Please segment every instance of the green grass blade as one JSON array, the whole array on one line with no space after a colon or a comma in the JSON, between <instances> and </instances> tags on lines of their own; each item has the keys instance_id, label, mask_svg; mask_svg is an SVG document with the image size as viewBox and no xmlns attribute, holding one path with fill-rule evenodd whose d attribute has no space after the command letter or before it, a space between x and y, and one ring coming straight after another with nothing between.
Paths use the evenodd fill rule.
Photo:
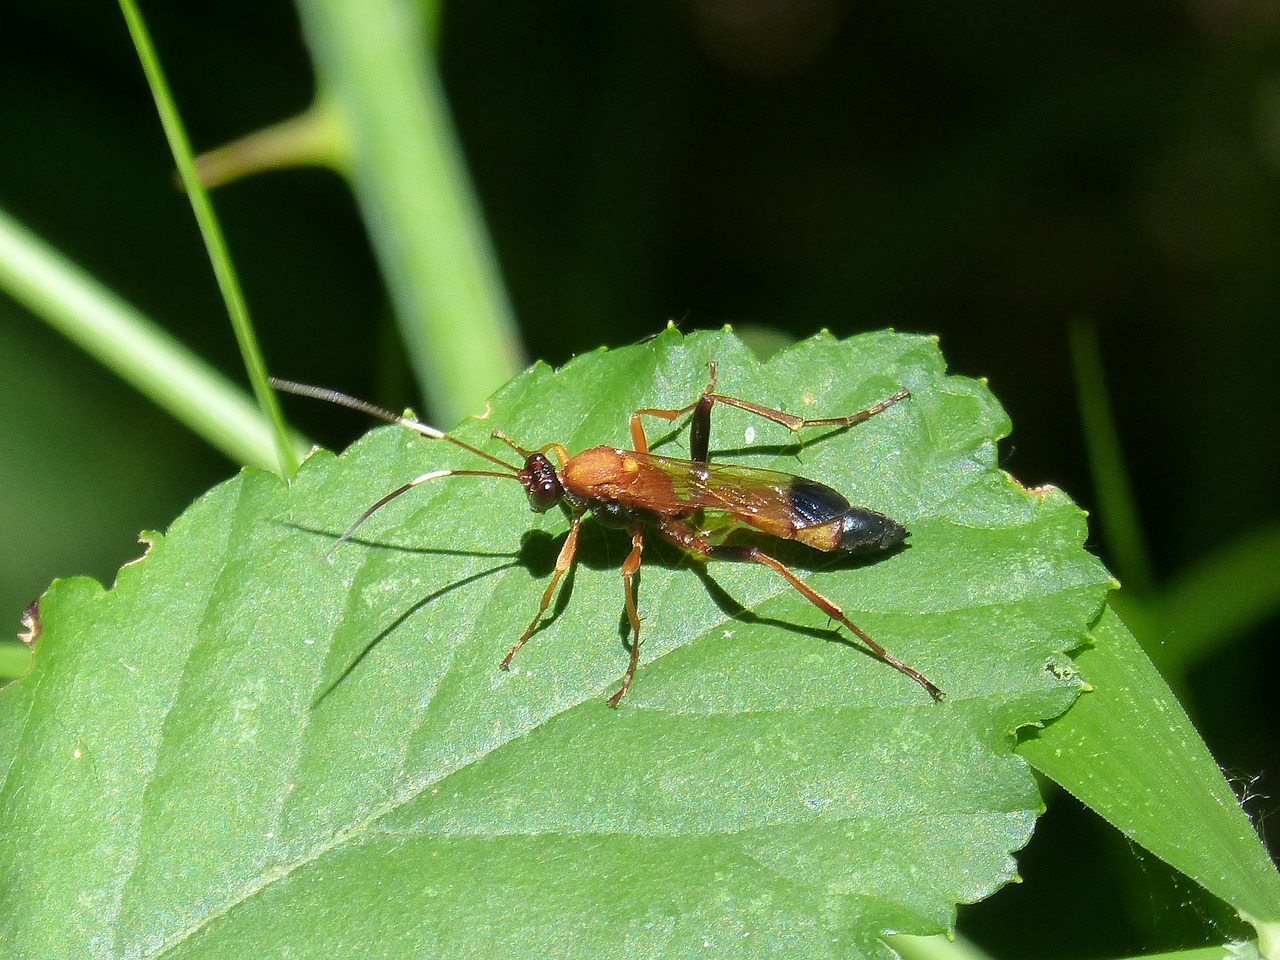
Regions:
<instances>
[{"instance_id":1,"label":"green grass blade","mask_svg":"<svg viewBox=\"0 0 1280 960\"><path fill-rule=\"evenodd\" d=\"M1280 525L1272 525L1245 534L1182 572L1170 582L1151 606L1166 642L1153 649L1151 654L1163 671L1178 671L1220 649L1233 636L1263 621L1280 610Z\"/></svg>"},{"instance_id":2,"label":"green grass blade","mask_svg":"<svg viewBox=\"0 0 1280 960\"><path fill-rule=\"evenodd\" d=\"M337 104L348 131L353 186L387 282L410 359L435 421L446 427L481 409L487 396L524 366L522 346L491 243L452 123L422 16L408 0L299 0L297 5L322 91Z\"/></svg>"},{"instance_id":3,"label":"green grass blade","mask_svg":"<svg viewBox=\"0 0 1280 960\"><path fill-rule=\"evenodd\" d=\"M1111 549L1118 577L1126 588L1141 596L1149 595L1154 585L1149 556L1143 538L1139 516L1108 397L1095 328L1090 321L1076 320L1069 327L1071 349L1078 401L1091 472L1099 505L1098 518L1108 545Z\"/></svg>"},{"instance_id":4,"label":"green grass blade","mask_svg":"<svg viewBox=\"0 0 1280 960\"><path fill-rule=\"evenodd\" d=\"M1036 767L1114 825L1121 832L1228 903L1257 928L1266 946L1280 916L1280 876L1216 763L1180 705L1123 622L1109 607L1092 631L1096 642L1075 656L1082 676L1094 687L1068 713L1026 738L1017 750Z\"/></svg>"},{"instance_id":5,"label":"green grass blade","mask_svg":"<svg viewBox=\"0 0 1280 960\"><path fill-rule=\"evenodd\" d=\"M0 288L237 463L273 469L278 462L272 428L244 392L137 310L0 209ZM305 451L310 444L294 439L294 451Z\"/></svg>"},{"instance_id":6,"label":"green grass blade","mask_svg":"<svg viewBox=\"0 0 1280 960\"><path fill-rule=\"evenodd\" d=\"M254 393L273 430L279 469L288 477L295 472L299 462L276 396L269 386L266 365L257 342L244 297L219 224L208 196L196 172L193 152L155 50L141 15L134 0L118 0L157 107L176 165L190 201L223 297Z\"/></svg>"}]
</instances>

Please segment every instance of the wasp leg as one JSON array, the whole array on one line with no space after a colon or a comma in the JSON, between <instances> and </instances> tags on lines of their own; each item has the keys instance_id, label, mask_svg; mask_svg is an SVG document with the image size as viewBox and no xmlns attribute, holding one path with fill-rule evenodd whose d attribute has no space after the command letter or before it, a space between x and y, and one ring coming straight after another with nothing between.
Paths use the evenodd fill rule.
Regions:
<instances>
[{"instance_id":1,"label":"wasp leg","mask_svg":"<svg viewBox=\"0 0 1280 960\"><path fill-rule=\"evenodd\" d=\"M503 659L500 666L503 670L508 670L514 656L534 633L551 602L558 584L566 572L571 568L575 557L582 514L575 514L572 518L569 532L558 556L552 578L542 597L538 611L528 627Z\"/></svg>"},{"instance_id":2,"label":"wasp leg","mask_svg":"<svg viewBox=\"0 0 1280 960\"><path fill-rule=\"evenodd\" d=\"M864 410L842 417L807 419L737 398L713 393L704 394L698 404L699 410L695 415L695 420L701 412L702 405L707 404L705 415L708 421L705 432L709 435L710 401L726 404L755 414L786 427L796 433L810 427L828 426L845 427L864 421L910 396L910 391L904 388ZM691 436L694 429L691 424Z\"/></svg>"},{"instance_id":3,"label":"wasp leg","mask_svg":"<svg viewBox=\"0 0 1280 960\"><path fill-rule=\"evenodd\" d=\"M715 393L716 366L714 362L709 364L710 380L699 399L685 407L673 409L648 408L637 410L630 416L630 429L634 450L647 454L648 447L641 416L652 416L671 422L691 412L690 425L690 459L695 462L708 463L712 408L717 402L755 414L785 427L797 434L807 428L824 426L845 427L867 420L910 396L910 392L904 388L866 409L841 417L807 419L775 409L727 395Z\"/></svg>"},{"instance_id":4,"label":"wasp leg","mask_svg":"<svg viewBox=\"0 0 1280 960\"><path fill-rule=\"evenodd\" d=\"M711 361L708 365L710 373L708 385L698 400L684 407L671 409L659 408L645 408L634 411L630 416L629 424L634 451L642 453L648 453L648 443L643 427L642 416L650 416L671 422L694 410L690 425L690 436L691 460L706 463L708 458L710 412L717 373L716 363Z\"/></svg>"},{"instance_id":5,"label":"wasp leg","mask_svg":"<svg viewBox=\"0 0 1280 960\"><path fill-rule=\"evenodd\" d=\"M640 646L640 619L638 615L635 594L635 580L640 568L643 545L643 531L636 527L632 532L632 548L621 569L624 588L626 611L632 631L629 663L621 686L608 700L609 707L616 708L629 689L637 669Z\"/></svg>"},{"instance_id":6,"label":"wasp leg","mask_svg":"<svg viewBox=\"0 0 1280 960\"><path fill-rule=\"evenodd\" d=\"M781 562L753 546L713 544L699 535L687 524L680 520L668 519L661 524L659 531L665 538L682 548L716 560L759 563L776 571L807 599L830 617L847 627L876 657L918 683L934 700L941 701L945 695L934 683L917 670L895 657L849 619L838 605L809 586Z\"/></svg>"}]
</instances>

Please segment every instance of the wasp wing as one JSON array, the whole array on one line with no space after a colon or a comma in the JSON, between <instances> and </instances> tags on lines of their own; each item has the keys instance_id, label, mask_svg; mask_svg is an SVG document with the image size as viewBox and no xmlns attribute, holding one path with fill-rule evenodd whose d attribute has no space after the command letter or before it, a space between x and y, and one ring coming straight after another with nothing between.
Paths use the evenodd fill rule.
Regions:
<instances>
[{"instance_id":1,"label":"wasp wing","mask_svg":"<svg viewBox=\"0 0 1280 960\"><path fill-rule=\"evenodd\" d=\"M660 471L670 483L646 487L650 507L661 513L687 513L699 509L724 511L742 521L774 535L788 536L799 530L828 523L847 514L851 508L849 502L838 492L816 481L782 472L734 464L705 463L630 452L641 464Z\"/></svg>"}]
</instances>

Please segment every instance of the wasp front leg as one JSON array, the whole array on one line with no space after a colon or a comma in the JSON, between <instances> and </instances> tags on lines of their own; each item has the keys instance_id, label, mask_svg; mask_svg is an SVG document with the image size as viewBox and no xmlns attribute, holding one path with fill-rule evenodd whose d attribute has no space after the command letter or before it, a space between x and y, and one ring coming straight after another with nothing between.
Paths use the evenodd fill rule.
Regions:
<instances>
[{"instance_id":1,"label":"wasp front leg","mask_svg":"<svg viewBox=\"0 0 1280 960\"><path fill-rule=\"evenodd\" d=\"M557 558L552 578L542 597L538 611L528 627L503 659L499 667L504 670L509 670L512 660L516 654L535 632L551 602L557 587L563 576L572 566L575 558L582 519L582 513L573 514L569 532Z\"/></svg>"}]
</instances>

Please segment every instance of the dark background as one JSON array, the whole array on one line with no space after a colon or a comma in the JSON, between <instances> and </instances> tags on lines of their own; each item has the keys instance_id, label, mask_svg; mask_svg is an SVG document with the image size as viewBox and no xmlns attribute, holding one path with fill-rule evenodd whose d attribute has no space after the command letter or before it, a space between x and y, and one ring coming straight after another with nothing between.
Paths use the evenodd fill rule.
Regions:
<instances>
[{"instance_id":1,"label":"dark background","mask_svg":"<svg viewBox=\"0 0 1280 960\"><path fill-rule=\"evenodd\" d=\"M1100 3L845 4L833 0L506 4L471 0L446 7L440 39L444 80L530 354L556 364L582 350L637 341L673 319L683 327L767 326L802 337L824 327L842 335L885 326L937 334L955 372L988 378L1015 422L1004 465L1027 484L1056 483L1091 510L1096 505L1075 400L1066 329L1072 318L1093 320L1158 582L1280 515L1280 9L1266 0ZM171 160L116 4L0 0L0 204L242 383L239 359L187 202L172 186ZM195 497L235 468L7 299L0 314L0 614L17 632L19 611L55 577L88 573L109 583L143 528L164 528ZM303 170L257 177L222 189L215 196L271 368L400 406L415 402L362 227L345 183L329 171ZM1081 957L1190 945L1236 933L1224 910L1060 795L1049 795L1050 811L1021 863L1028 882L962 914L962 929L998 954ZM280 1L144 5L196 149L209 148L306 107L312 72L292 8ZM1279 767L1274 617L1196 665L1182 692L1202 732L1258 818L1274 812ZM311 434L339 447L368 425L328 409L291 407ZM1092 547L1109 557L1096 525Z\"/></svg>"}]
</instances>

